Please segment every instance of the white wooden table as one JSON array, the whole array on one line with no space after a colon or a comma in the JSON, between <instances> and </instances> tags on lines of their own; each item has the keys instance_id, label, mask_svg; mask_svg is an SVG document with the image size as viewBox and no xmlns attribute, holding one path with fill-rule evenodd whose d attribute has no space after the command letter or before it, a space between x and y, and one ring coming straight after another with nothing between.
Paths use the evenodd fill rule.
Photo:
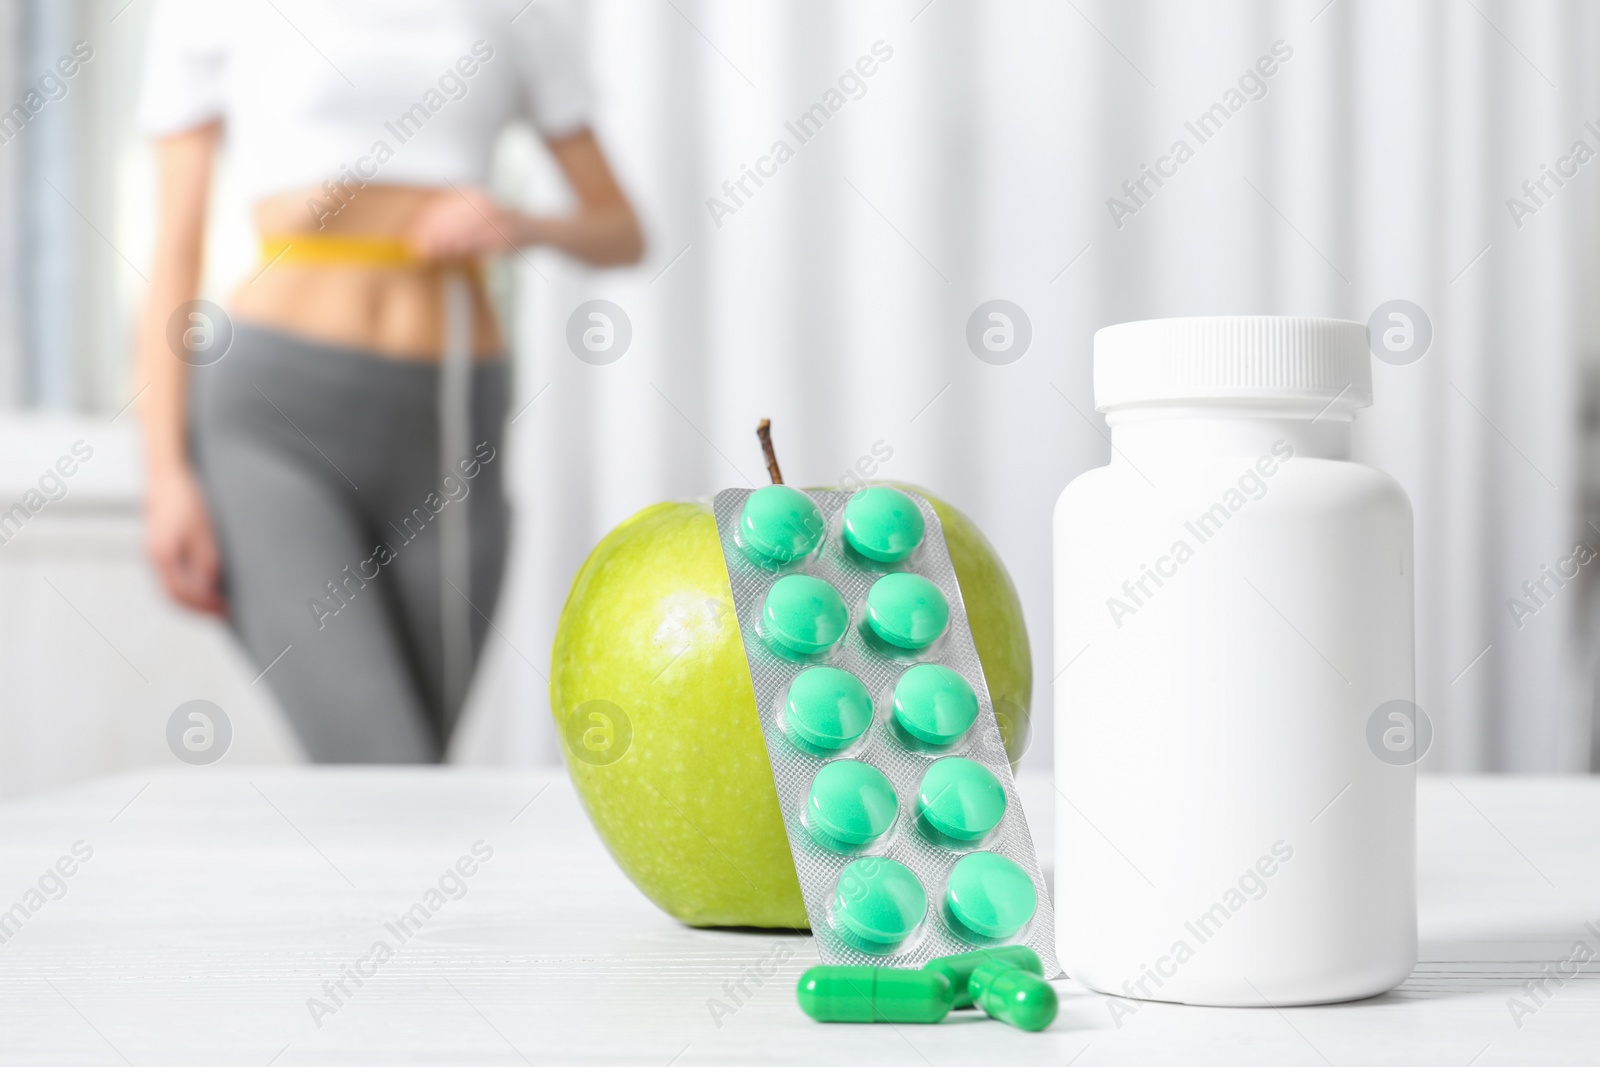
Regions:
<instances>
[{"instance_id":1,"label":"white wooden table","mask_svg":"<svg viewBox=\"0 0 1600 1067\"><path fill-rule=\"evenodd\" d=\"M1117 1028L1104 998L1063 980L1061 1016L1047 1033L1027 1035L963 1011L939 1027L821 1026L797 1011L792 985L817 956L805 936L686 929L655 910L621 875L593 833L563 775L473 771L228 768L221 766L113 778L0 806L0 908L11 908L80 840L93 853L24 919L0 947L0 1064L200 1065L625 1063L663 1067L701 1063L1077 1064L1083 1067L1117 1063L1550 1065L1600 1063L1600 959L1535 1000L1521 984L1572 957L1578 942L1600 957L1600 780L1573 779L1423 779L1419 799L1422 964L1399 991L1357 1004L1277 1011L1146 1005ZM479 840L494 851L388 960L368 956L374 941L399 942L385 925L413 906ZM788 956L771 979L719 1025L707 1001L731 1001L724 985L773 955ZM1031 818L1047 858L1053 794L1047 780L1022 780ZM336 1001L323 987L350 967L369 974ZM1516 996L1534 1011L1515 1019L1507 1003ZM312 997L333 1009L313 1019Z\"/></svg>"}]
</instances>

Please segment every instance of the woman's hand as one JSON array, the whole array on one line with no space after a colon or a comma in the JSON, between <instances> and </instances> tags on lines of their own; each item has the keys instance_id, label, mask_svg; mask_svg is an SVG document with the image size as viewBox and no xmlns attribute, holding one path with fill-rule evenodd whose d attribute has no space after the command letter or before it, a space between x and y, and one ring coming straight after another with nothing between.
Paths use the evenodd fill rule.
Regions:
<instances>
[{"instance_id":1,"label":"woman's hand","mask_svg":"<svg viewBox=\"0 0 1600 1067\"><path fill-rule=\"evenodd\" d=\"M480 189L449 189L430 201L406 233L412 251L430 262L474 259L505 254L524 246L541 245L557 248L593 266L620 266L639 262L645 246L638 222L592 133L586 129L547 143L552 155L577 198L577 212L561 216L529 215L503 207Z\"/></svg>"},{"instance_id":2,"label":"woman's hand","mask_svg":"<svg viewBox=\"0 0 1600 1067\"><path fill-rule=\"evenodd\" d=\"M147 552L168 594L182 605L206 614L224 616L227 609L220 592L220 569L219 554L213 528L198 484L191 471L183 469L153 475L149 485L146 504L147 532Z\"/></svg>"},{"instance_id":3,"label":"woman's hand","mask_svg":"<svg viewBox=\"0 0 1600 1067\"><path fill-rule=\"evenodd\" d=\"M481 189L469 188L442 192L430 199L407 232L407 240L414 253L428 262L444 262L477 259L510 253L529 240L525 217L502 207Z\"/></svg>"}]
</instances>

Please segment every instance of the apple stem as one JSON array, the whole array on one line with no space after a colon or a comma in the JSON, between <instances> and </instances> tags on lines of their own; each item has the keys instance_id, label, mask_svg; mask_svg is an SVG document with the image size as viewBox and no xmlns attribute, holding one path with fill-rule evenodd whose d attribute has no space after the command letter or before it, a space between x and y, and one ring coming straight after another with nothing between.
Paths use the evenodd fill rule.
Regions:
<instances>
[{"instance_id":1,"label":"apple stem","mask_svg":"<svg viewBox=\"0 0 1600 1067\"><path fill-rule=\"evenodd\" d=\"M764 454L770 478L773 484L783 484L783 479L777 459L771 437L771 419L762 418L759 423L756 432Z\"/></svg>"}]
</instances>

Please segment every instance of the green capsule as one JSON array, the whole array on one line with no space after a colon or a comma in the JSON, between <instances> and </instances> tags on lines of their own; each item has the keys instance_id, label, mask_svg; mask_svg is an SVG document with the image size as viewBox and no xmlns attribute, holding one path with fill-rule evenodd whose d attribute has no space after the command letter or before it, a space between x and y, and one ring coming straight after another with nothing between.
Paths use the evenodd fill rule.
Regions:
<instances>
[{"instance_id":1,"label":"green capsule","mask_svg":"<svg viewBox=\"0 0 1600 1067\"><path fill-rule=\"evenodd\" d=\"M1058 1000L1054 988L1041 977L1003 962L996 961L982 964L973 971L969 980L969 990L976 1005L991 1017L1026 1031L1039 1031L1049 1026L1057 1014Z\"/></svg>"},{"instance_id":2,"label":"green capsule","mask_svg":"<svg viewBox=\"0 0 1600 1067\"><path fill-rule=\"evenodd\" d=\"M944 975L951 984L954 998L953 1008L965 1008L974 1004L969 982L974 971L982 965L993 962L1006 964L1039 976L1043 974L1042 962L1032 949L1024 945L1010 945L937 958L924 965L924 969Z\"/></svg>"},{"instance_id":3,"label":"green capsule","mask_svg":"<svg viewBox=\"0 0 1600 1067\"><path fill-rule=\"evenodd\" d=\"M797 999L802 1010L818 1022L875 1023L938 1023L952 1008L951 984L944 975L924 970L910 970L864 966L816 966L801 975L797 988Z\"/></svg>"}]
</instances>

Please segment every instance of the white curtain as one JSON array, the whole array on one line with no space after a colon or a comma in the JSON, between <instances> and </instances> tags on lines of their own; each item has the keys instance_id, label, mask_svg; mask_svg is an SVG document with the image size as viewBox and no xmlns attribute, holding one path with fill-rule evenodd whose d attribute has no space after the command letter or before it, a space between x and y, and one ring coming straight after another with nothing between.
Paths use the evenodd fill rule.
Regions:
<instances>
[{"instance_id":1,"label":"white curtain","mask_svg":"<svg viewBox=\"0 0 1600 1067\"><path fill-rule=\"evenodd\" d=\"M1365 320L1385 300L1407 299L1426 311L1434 336L1420 361L1375 367L1376 406L1359 418L1359 458L1399 477L1416 507L1419 690L1438 735L1425 767L1454 770L1588 770L1592 663L1580 626L1583 578L1546 587L1536 611L1517 620L1506 604L1585 539L1600 549L1600 531L1583 527L1578 405L1599 160L1532 199L1521 185L1563 165L1578 140L1600 151L1594 53L1600 15L1591 5L1530 2L1153 3L939 0L879 4L604 0L578 9L601 97L598 130L649 227L648 262L627 272L589 272L541 252L516 265L520 378L513 451L519 530L499 627L458 759L531 763L558 759L546 693L549 642L572 575L599 536L645 504L761 481L754 423L771 416L786 475L797 484L834 483L880 440L893 450L880 475L925 484L972 515L1001 552L1024 599L1035 658L1035 738L1025 766L1050 767L1050 512L1061 487L1108 456L1090 385L1092 331L1126 319L1209 313L1314 314ZM596 297L623 307L634 330L626 355L605 367L579 361L564 342L567 315ZM1019 304L1033 328L1027 353L1007 366L979 361L965 341L968 316L991 298ZM527 152L529 203L560 202L549 166ZM787 126L815 104L843 101L804 143ZM723 187L758 165L771 174L733 200ZM795 151L782 164L760 162L780 139ZM1158 163L1182 139L1194 151L1181 163ZM866 56L874 73L832 88ZM1228 114L1207 126L1188 129L1217 102ZM1138 186L1145 164L1176 174ZM1508 197L1537 208L1514 219Z\"/></svg>"}]
</instances>

